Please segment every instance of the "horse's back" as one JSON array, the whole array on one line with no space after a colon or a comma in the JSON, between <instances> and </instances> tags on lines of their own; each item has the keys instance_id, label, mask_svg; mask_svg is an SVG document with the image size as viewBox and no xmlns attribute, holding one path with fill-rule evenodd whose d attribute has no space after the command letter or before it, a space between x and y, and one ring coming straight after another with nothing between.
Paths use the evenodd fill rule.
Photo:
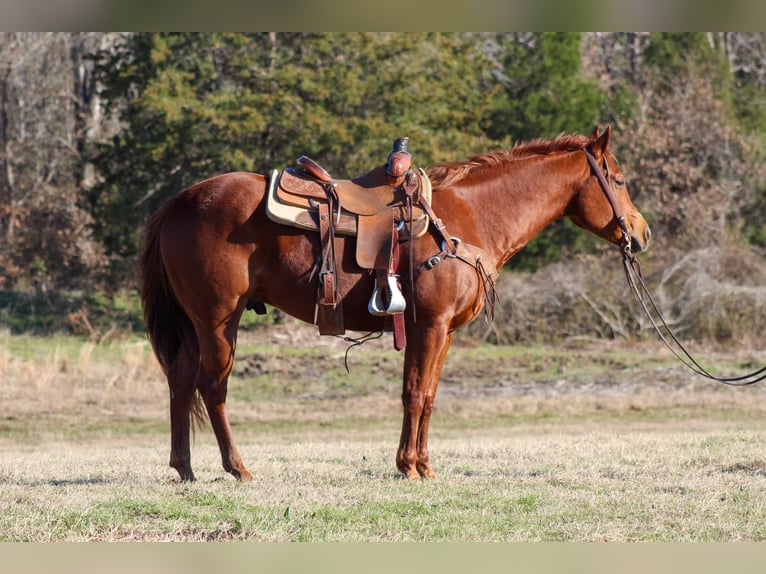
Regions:
<instances>
[{"instance_id":1,"label":"horse's back","mask_svg":"<svg viewBox=\"0 0 766 574\"><path fill-rule=\"evenodd\" d=\"M222 223L241 223L247 220L264 199L267 179L263 175L247 172L232 172L213 177L197 183L184 191L175 198L174 210L183 216L188 223L197 223L212 220Z\"/></svg>"}]
</instances>

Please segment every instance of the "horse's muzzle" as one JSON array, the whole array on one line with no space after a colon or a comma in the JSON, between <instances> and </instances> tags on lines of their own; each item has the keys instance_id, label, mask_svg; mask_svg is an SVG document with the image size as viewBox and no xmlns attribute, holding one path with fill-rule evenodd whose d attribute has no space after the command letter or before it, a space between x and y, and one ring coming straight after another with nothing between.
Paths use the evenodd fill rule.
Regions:
<instances>
[{"instance_id":1,"label":"horse's muzzle","mask_svg":"<svg viewBox=\"0 0 766 574\"><path fill-rule=\"evenodd\" d=\"M630 245L632 253L640 253L647 250L651 239L651 229L647 226L642 234L638 233L634 230L631 231L630 236Z\"/></svg>"}]
</instances>

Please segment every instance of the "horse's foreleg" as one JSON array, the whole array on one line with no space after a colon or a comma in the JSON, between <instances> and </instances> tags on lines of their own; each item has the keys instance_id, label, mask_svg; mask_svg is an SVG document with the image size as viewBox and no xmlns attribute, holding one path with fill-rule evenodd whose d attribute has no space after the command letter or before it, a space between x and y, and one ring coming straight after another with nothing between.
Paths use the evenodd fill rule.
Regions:
<instances>
[{"instance_id":1,"label":"horse's foreleg","mask_svg":"<svg viewBox=\"0 0 766 574\"><path fill-rule=\"evenodd\" d=\"M239 480L249 481L253 477L245 467L234 442L225 406L228 378L234 361L235 335L230 333L224 333L222 328L208 332L198 331L201 353L201 366L198 378L198 388L205 402L209 418L219 446L224 469Z\"/></svg>"},{"instance_id":2,"label":"horse's foreleg","mask_svg":"<svg viewBox=\"0 0 766 574\"><path fill-rule=\"evenodd\" d=\"M451 343L454 336L454 332L448 332L430 380L430 384L426 391L422 413L418 430L417 445L417 457L416 468L421 477L429 479L437 477L430 464L428 452L428 435L431 415L433 411L433 406L443 366Z\"/></svg>"},{"instance_id":3,"label":"horse's foreleg","mask_svg":"<svg viewBox=\"0 0 766 574\"><path fill-rule=\"evenodd\" d=\"M167 376L170 394L171 444L171 449L169 465L177 470L182 481L194 481L194 476L191 465L190 444L190 417L194 396L195 388L194 384L199 362L199 352L195 340L186 339L175 361L169 370Z\"/></svg>"},{"instance_id":4,"label":"horse's foreleg","mask_svg":"<svg viewBox=\"0 0 766 574\"><path fill-rule=\"evenodd\" d=\"M421 477L432 478L436 476L429 463L427 449L427 436L430 416L439 376L452 336L444 325L433 325L409 337L410 341L405 351L402 402L403 400L403 426L396 461L398 469L408 478L413 479Z\"/></svg>"}]
</instances>

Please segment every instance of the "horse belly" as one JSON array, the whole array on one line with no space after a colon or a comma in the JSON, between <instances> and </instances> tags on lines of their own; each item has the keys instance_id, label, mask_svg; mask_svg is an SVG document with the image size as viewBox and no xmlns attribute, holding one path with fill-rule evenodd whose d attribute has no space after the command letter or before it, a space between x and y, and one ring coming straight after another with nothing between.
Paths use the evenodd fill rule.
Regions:
<instances>
[{"instance_id":1,"label":"horse belly","mask_svg":"<svg viewBox=\"0 0 766 574\"><path fill-rule=\"evenodd\" d=\"M253 297L281 310L290 315L308 323L314 323L315 306L318 298L320 248L319 239L310 232L301 232L289 228L280 230L278 225L270 246L263 250L265 257L254 257L260 263L253 269L255 288ZM345 327L350 330L382 330L384 321L369 314L367 304L374 288L374 282L372 274L357 267L355 260L355 243L353 238L337 237L336 242L336 269L343 308Z\"/></svg>"}]
</instances>

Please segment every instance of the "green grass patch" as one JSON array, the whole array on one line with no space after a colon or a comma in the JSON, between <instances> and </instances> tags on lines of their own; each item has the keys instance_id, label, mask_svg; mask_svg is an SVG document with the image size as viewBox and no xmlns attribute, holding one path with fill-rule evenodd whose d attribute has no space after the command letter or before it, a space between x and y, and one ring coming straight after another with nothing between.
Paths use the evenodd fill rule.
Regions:
<instances>
[{"instance_id":1,"label":"green grass patch","mask_svg":"<svg viewBox=\"0 0 766 574\"><path fill-rule=\"evenodd\" d=\"M107 333L115 332L126 333L140 333L144 330L139 294L135 291L123 291L109 296L99 293L86 293L78 291L61 291L41 292L31 291L0 291L0 324L4 325L14 334L32 334L41 335L70 334L88 336L97 339Z\"/></svg>"}]
</instances>

